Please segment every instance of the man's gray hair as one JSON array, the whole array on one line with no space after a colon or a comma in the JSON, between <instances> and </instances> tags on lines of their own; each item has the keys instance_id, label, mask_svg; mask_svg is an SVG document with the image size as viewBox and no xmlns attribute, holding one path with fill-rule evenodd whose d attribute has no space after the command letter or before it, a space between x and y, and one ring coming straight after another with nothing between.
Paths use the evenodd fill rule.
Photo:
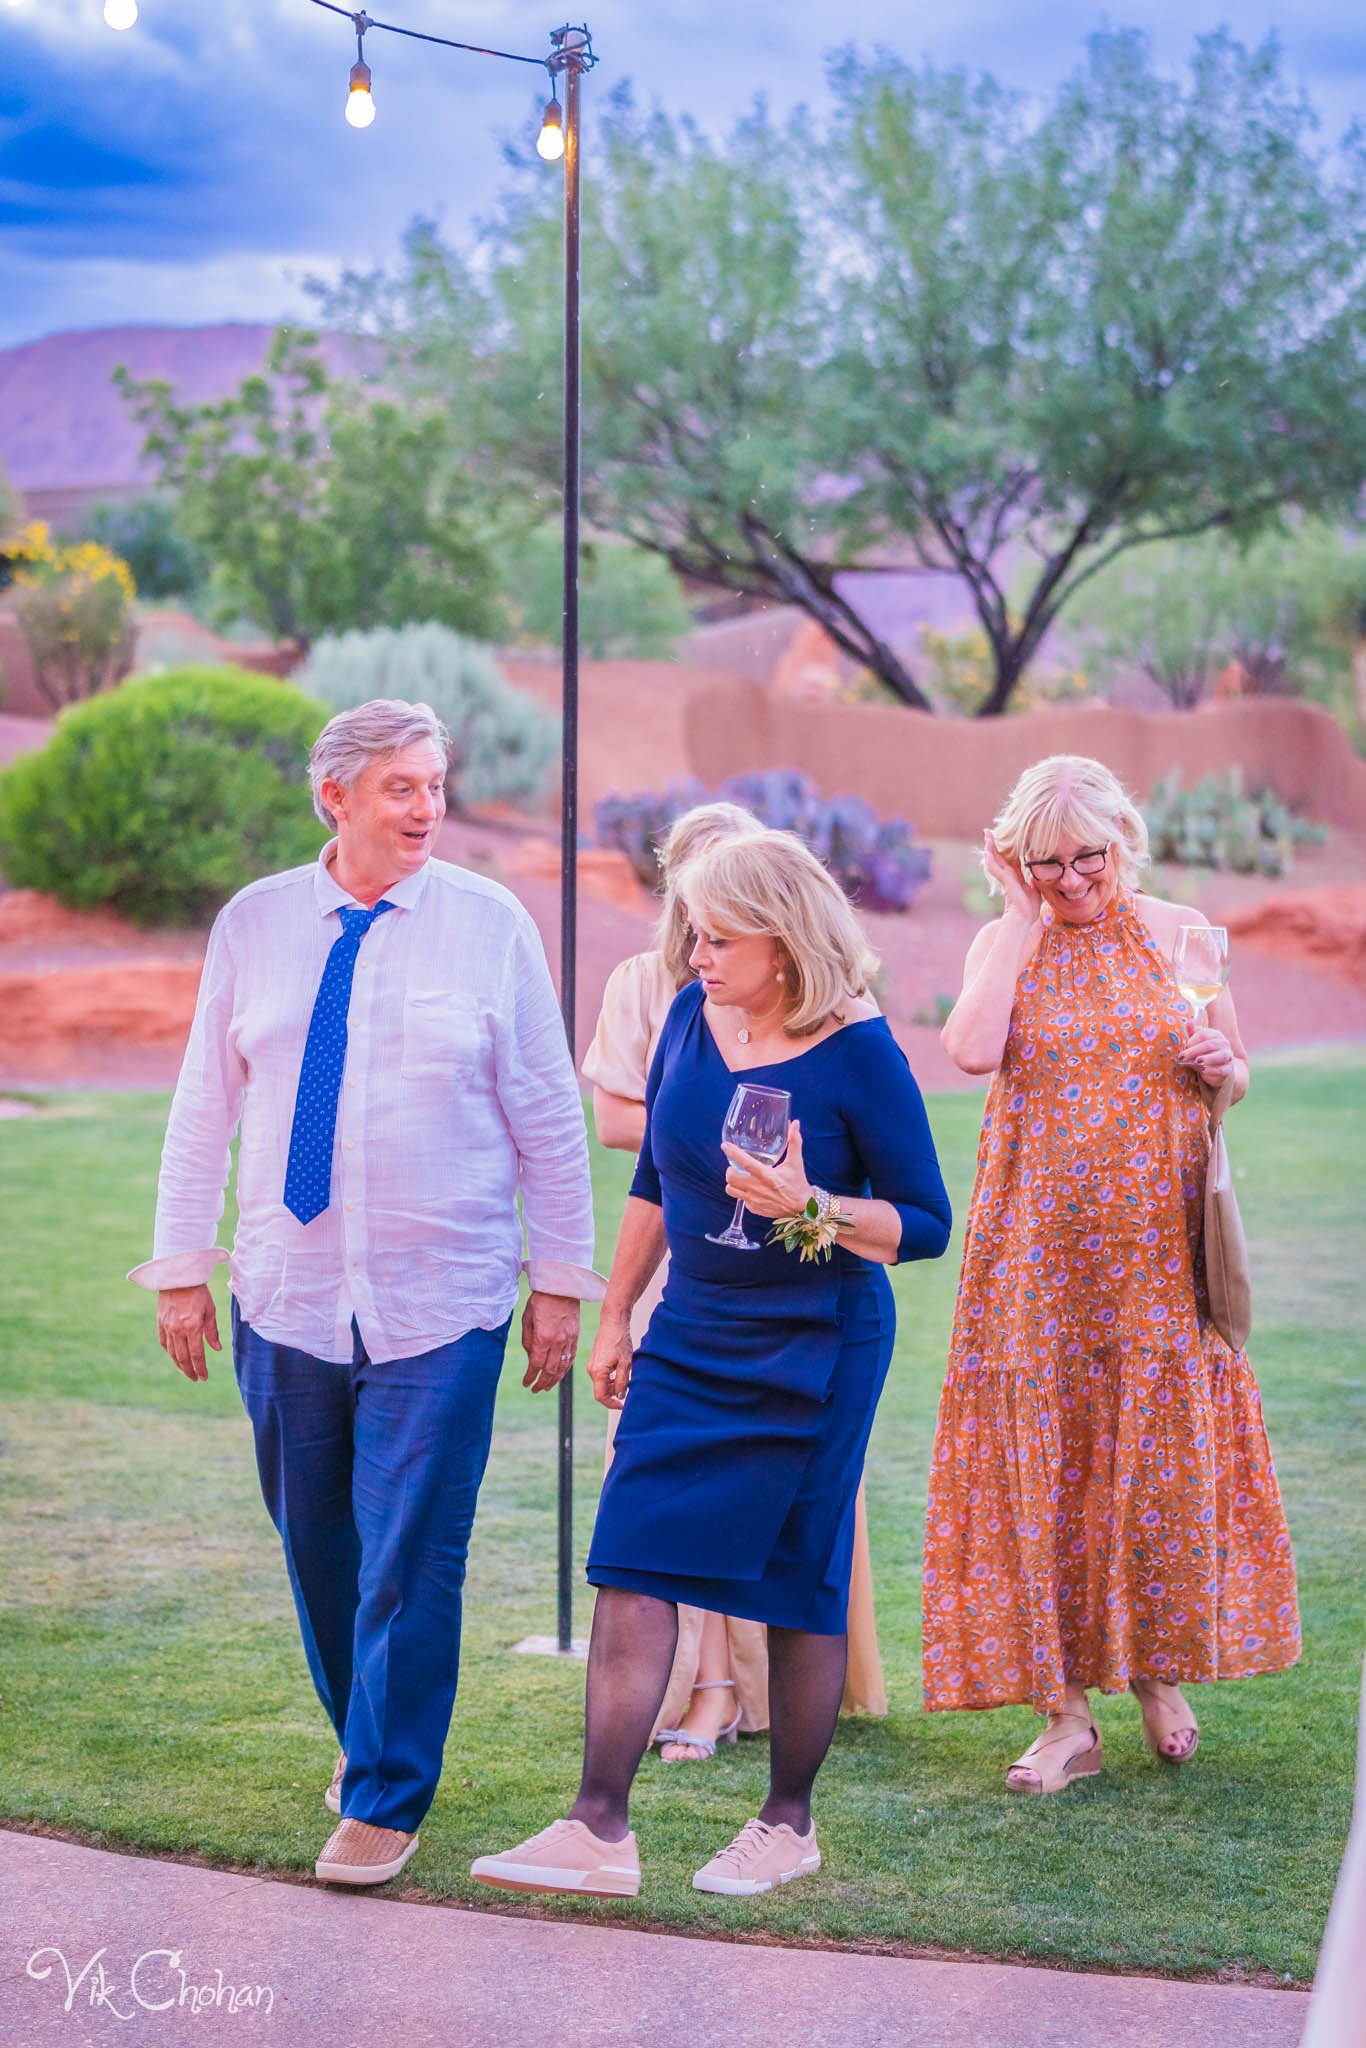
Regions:
<instances>
[{"instance_id":1,"label":"man's gray hair","mask_svg":"<svg viewBox=\"0 0 1366 2048\"><path fill-rule=\"evenodd\" d=\"M369 763L392 755L407 747L427 740L435 745L449 764L452 753L452 737L429 704L380 698L341 711L327 722L310 752L309 769L315 812L326 827L335 831L337 821L320 797L322 783L330 778L349 790Z\"/></svg>"}]
</instances>

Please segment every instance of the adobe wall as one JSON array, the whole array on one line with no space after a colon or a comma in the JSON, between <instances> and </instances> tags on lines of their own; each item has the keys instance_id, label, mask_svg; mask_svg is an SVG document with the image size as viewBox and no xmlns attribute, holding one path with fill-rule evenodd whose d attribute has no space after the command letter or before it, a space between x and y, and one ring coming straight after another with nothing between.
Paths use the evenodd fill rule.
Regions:
<instances>
[{"instance_id":1,"label":"adobe wall","mask_svg":"<svg viewBox=\"0 0 1366 2048\"><path fill-rule=\"evenodd\" d=\"M1091 704L990 719L938 717L892 706L809 704L778 697L761 685L734 681L690 696L683 710L690 769L709 787L738 772L781 766L805 771L824 795L857 793L883 814L905 814L926 837L978 836L1021 770L1051 753L1080 753L1101 759L1140 797L1174 767L1186 782L1239 763L1249 784L1268 785L1299 812L1325 824L1366 830L1366 763L1356 755L1337 721L1319 706L1291 700L1246 700L1185 713L1148 714Z\"/></svg>"}]
</instances>

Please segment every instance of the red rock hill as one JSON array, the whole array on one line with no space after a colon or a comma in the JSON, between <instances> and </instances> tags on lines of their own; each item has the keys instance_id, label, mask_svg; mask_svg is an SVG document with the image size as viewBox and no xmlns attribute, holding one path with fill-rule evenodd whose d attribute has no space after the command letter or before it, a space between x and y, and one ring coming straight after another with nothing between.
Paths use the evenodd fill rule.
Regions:
<instances>
[{"instance_id":1,"label":"red rock hill","mask_svg":"<svg viewBox=\"0 0 1366 2048\"><path fill-rule=\"evenodd\" d=\"M138 459L143 434L112 384L113 371L123 363L138 378L163 377L193 401L218 400L263 366L274 329L264 324L229 323L203 327L117 327L59 334L0 352L0 469L24 499L30 515L61 523L97 499L122 497L151 482ZM334 371L347 367L351 346L343 336L324 336L324 351Z\"/></svg>"}]
</instances>

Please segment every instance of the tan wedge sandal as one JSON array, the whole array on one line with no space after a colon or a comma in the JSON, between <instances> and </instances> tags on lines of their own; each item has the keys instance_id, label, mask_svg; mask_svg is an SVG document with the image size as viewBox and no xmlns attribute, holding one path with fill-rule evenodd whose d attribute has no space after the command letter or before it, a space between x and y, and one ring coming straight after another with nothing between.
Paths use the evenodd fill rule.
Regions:
<instances>
[{"instance_id":1,"label":"tan wedge sandal","mask_svg":"<svg viewBox=\"0 0 1366 2048\"><path fill-rule=\"evenodd\" d=\"M1139 1690L1139 1684L1150 1685L1155 1681L1131 1682L1130 1688L1139 1702L1144 1742L1149 1751L1160 1760L1174 1767L1188 1763L1194 1756L1199 1744L1199 1730L1188 1704L1183 1701L1180 1706L1165 1701L1155 1694L1147 1696ZM1163 1729L1159 1717L1165 1717L1169 1724ZM1187 1717L1183 1722L1178 1719L1183 1714ZM1169 1725L1174 1718L1179 1725Z\"/></svg>"},{"instance_id":2,"label":"tan wedge sandal","mask_svg":"<svg viewBox=\"0 0 1366 2048\"><path fill-rule=\"evenodd\" d=\"M1099 1730L1088 1715L1065 1714L1059 1716L1008 1770L1005 1781L1008 1791L1024 1795L1045 1796L1065 1791L1075 1779L1099 1774L1102 1766L1102 1744ZM1074 1738L1068 1728L1086 1728L1092 1739L1088 1748L1063 1756L1058 1754L1061 1744Z\"/></svg>"}]
</instances>

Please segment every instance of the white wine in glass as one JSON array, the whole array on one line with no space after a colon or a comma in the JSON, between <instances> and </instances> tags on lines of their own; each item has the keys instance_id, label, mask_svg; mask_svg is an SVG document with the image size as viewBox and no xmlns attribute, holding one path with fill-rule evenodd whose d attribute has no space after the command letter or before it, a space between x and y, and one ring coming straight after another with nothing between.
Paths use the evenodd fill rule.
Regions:
<instances>
[{"instance_id":1,"label":"white wine in glass","mask_svg":"<svg viewBox=\"0 0 1366 2048\"><path fill-rule=\"evenodd\" d=\"M734 1092L723 1126L723 1139L768 1164L777 1164L787 1147L791 1099L788 1091L741 1082ZM709 1242L740 1250L761 1250L762 1244L748 1237L743 1230L744 1204L742 1198L736 1202L733 1218L724 1233L706 1233Z\"/></svg>"},{"instance_id":2,"label":"white wine in glass","mask_svg":"<svg viewBox=\"0 0 1366 2048\"><path fill-rule=\"evenodd\" d=\"M1197 1024L1203 1022L1206 1009L1227 984L1229 972L1227 928L1215 926L1184 924L1179 927L1173 959L1173 969L1181 993L1192 1009Z\"/></svg>"}]
</instances>

